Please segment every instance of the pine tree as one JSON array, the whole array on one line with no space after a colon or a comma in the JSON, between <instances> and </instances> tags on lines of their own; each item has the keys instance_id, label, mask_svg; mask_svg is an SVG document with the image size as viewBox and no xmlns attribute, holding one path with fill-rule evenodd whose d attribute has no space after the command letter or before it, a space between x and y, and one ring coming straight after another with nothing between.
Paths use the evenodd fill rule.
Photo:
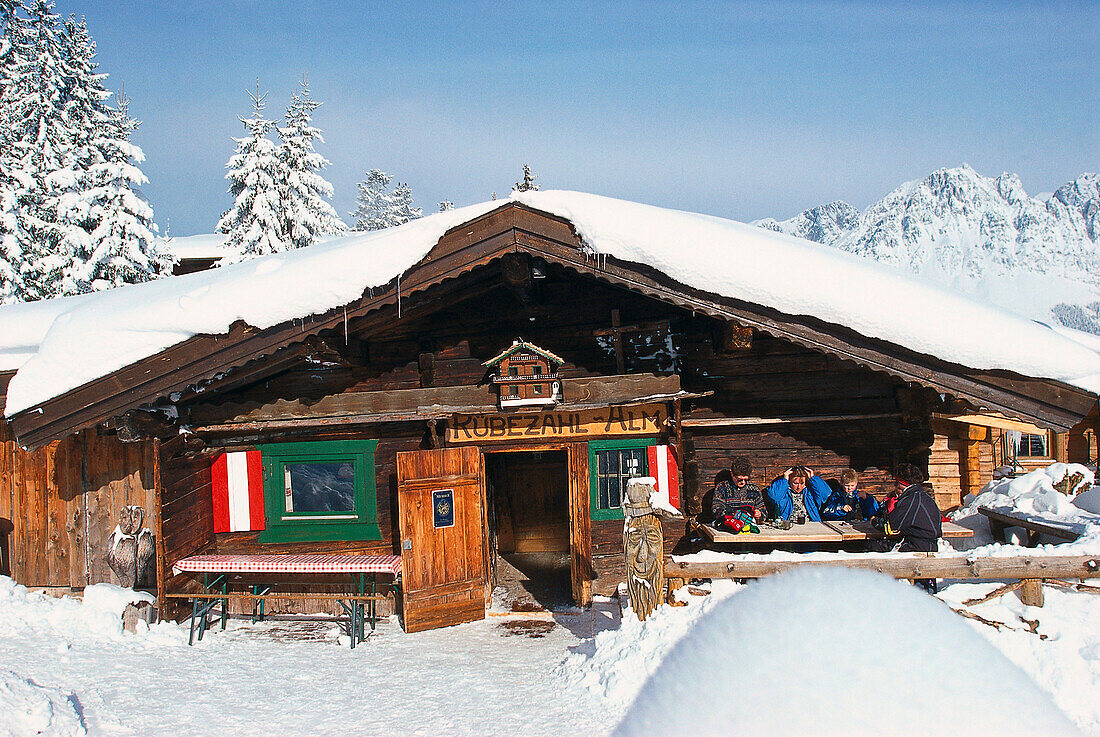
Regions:
<instances>
[{"instance_id":1,"label":"pine tree","mask_svg":"<svg viewBox=\"0 0 1100 737\"><path fill-rule=\"evenodd\" d=\"M18 70L22 67L27 44L27 31L23 20L16 12L23 5L17 0L0 0L0 23L4 35L0 39L0 304L9 304L22 298L24 288L21 275L22 247L28 238L20 233L21 222L16 213L17 193L25 186L17 171L13 145L17 85L20 81Z\"/></svg>"},{"instance_id":2,"label":"pine tree","mask_svg":"<svg viewBox=\"0 0 1100 737\"><path fill-rule=\"evenodd\" d=\"M148 181L136 164L144 160L143 151L129 140L140 123L129 116L129 100L121 93L116 108L97 130L91 144L99 157L88 169L88 188L84 199L90 204L86 223L91 230L89 252L75 275L85 289L98 290L154 279L171 272L172 263L165 244L161 244L155 234L152 207L133 189Z\"/></svg>"},{"instance_id":3,"label":"pine tree","mask_svg":"<svg viewBox=\"0 0 1100 737\"><path fill-rule=\"evenodd\" d=\"M69 201L64 197L77 184L71 164L79 155L79 132L70 125L69 92L73 75L69 66L58 15L52 14L53 4L44 0L37 0L30 9L25 44L14 69L15 80L11 90L5 90L5 112L9 117L10 172L20 182L14 194L12 228L20 250L20 273L23 283L21 299L36 299L75 293L79 286L66 278L66 272L76 259L87 235L73 227L61 213Z\"/></svg>"},{"instance_id":4,"label":"pine tree","mask_svg":"<svg viewBox=\"0 0 1100 737\"><path fill-rule=\"evenodd\" d=\"M286 126L277 128L281 142L278 151L278 159L282 168L283 192L282 212L284 240L292 247L297 248L310 245L321 235L345 232L346 227L328 200L333 196L333 186L317 172L331 164L314 149L314 140L323 142L320 130L311 125L313 111L321 104L311 98L307 80L302 80L302 94L294 94L285 118Z\"/></svg>"},{"instance_id":5,"label":"pine tree","mask_svg":"<svg viewBox=\"0 0 1100 737\"><path fill-rule=\"evenodd\" d=\"M526 191L539 191L540 185L534 182L538 175L533 173L528 165L524 163L523 168L523 177L521 181L514 184L513 191L525 192Z\"/></svg>"},{"instance_id":6,"label":"pine tree","mask_svg":"<svg viewBox=\"0 0 1100 737\"><path fill-rule=\"evenodd\" d=\"M368 174L366 180L358 184L357 207L351 215L355 218L357 231L371 231L397 226L422 216L421 208L414 206L411 190L407 184L399 183L392 192L388 190L391 176L374 168Z\"/></svg>"},{"instance_id":7,"label":"pine tree","mask_svg":"<svg viewBox=\"0 0 1100 737\"><path fill-rule=\"evenodd\" d=\"M253 103L252 117L240 119L248 132L247 136L235 139L237 152L227 162L229 189L234 198L234 204L217 225L217 231L228 235L226 243L232 250L233 256L223 259L220 263L231 263L252 257L286 250L289 246L282 235L280 207L281 194L279 188L282 177L275 145L266 137L274 124L263 116L265 95L260 95L258 82L256 94L248 93Z\"/></svg>"},{"instance_id":8,"label":"pine tree","mask_svg":"<svg viewBox=\"0 0 1100 737\"><path fill-rule=\"evenodd\" d=\"M445 212L449 211L454 210L455 206L453 202L448 200L444 200L439 202L439 212Z\"/></svg>"},{"instance_id":9,"label":"pine tree","mask_svg":"<svg viewBox=\"0 0 1100 737\"><path fill-rule=\"evenodd\" d=\"M393 207L391 212L394 225L400 225L415 219L422 217L422 209L414 206L411 190L406 183L399 183L395 188L392 194Z\"/></svg>"}]
</instances>

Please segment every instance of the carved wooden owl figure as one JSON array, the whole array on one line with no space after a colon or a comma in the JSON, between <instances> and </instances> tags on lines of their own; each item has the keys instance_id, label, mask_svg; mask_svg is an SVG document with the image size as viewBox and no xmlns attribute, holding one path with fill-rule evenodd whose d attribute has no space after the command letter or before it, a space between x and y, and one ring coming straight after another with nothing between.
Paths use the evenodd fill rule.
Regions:
<instances>
[{"instance_id":1,"label":"carved wooden owl figure","mask_svg":"<svg viewBox=\"0 0 1100 737\"><path fill-rule=\"evenodd\" d=\"M142 528L144 512L141 506L131 505L122 508L119 513L119 522L109 539L106 560L117 577L121 586L131 588L143 581L154 552L153 535L148 529Z\"/></svg>"}]
</instances>

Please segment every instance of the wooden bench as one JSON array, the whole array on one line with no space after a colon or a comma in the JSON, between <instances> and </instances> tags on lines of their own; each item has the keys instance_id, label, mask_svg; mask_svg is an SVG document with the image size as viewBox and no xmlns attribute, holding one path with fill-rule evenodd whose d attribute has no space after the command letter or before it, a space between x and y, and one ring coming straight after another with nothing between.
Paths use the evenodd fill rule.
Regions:
<instances>
[{"instance_id":1,"label":"wooden bench","mask_svg":"<svg viewBox=\"0 0 1100 737\"><path fill-rule=\"evenodd\" d=\"M1027 547L1034 547L1038 545L1040 535L1045 535L1069 542L1077 540L1084 531L1083 526L1076 529L1069 526L1057 524L1018 512L991 509L986 507L979 507L978 511L988 519L990 530L994 538L1007 543L1006 528L1011 527L1023 528L1027 533Z\"/></svg>"},{"instance_id":2,"label":"wooden bench","mask_svg":"<svg viewBox=\"0 0 1100 737\"><path fill-rule=\"evenodd\" d=\"M170 593L167 597L192 599L189 645L194 643L196 632L200 641L207 627L208 614L216 604L221 603L221 629L226 627L229 600L252 601L258 605L258 619L264 618L263 603L268 599L329 599L337 601L348 616L348 632L352 649L365 638L364 621L369 618L371 630L375 629L377 618L377 601L386 598L377 594L377 575L392 576L395 589L400 585L401 557L393 555L297 554L293 555L241 554L235 555L197 555L176 561L173 565L173 573L201 574L203 591L199 593ZM270 593L279 582L305 577L333 577L348 584L348 592L331 594L286 592ZM231 592L228 587L232 579L248 581L252 592ZM371 589L369 594L365 591L368 575Z\"/></svg>"}]
</instances>

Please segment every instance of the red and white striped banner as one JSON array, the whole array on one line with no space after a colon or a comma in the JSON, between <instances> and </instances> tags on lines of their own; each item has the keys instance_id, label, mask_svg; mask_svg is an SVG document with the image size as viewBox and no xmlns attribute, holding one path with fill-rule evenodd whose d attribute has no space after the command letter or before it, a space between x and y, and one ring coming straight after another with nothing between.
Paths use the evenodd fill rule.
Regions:
<instances>
[{"instance_id":1,"label":"red and white striped banner","mask_svg":"<svg viewBox=\"0 0 1100 737\"><path fill-rule=\"evenodd\" d=\"M671 447L666 445L648 446L647 453L648 457L649 475L657 479L657 491L666 492L670 502L675 508L680 509L678 468L676 459Z\"/></svg>"},{"instance_id":2,"label":"red and white striped banner","mask_svg":"<svg viewBox=\"0 0 1100 737\"><path fill-rule=\"evenodd\" d=\"M265 530L262 463L260 451L224 453L216 458L212 466L214 533Z\"/></svg>"}]
</instances>

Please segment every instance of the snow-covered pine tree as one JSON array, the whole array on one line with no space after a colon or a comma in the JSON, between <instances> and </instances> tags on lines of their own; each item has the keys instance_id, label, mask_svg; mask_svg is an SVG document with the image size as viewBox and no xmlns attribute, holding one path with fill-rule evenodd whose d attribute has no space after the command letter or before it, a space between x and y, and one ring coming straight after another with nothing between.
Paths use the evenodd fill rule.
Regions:
<instances>
[{"instance_id":1,"label":"snow-covered pine tree","mask_svg":"<svg viewBox=\"0 0 1100 737\"><path fill-rule=\"evenodd\" d=\"M282 235L280 207L281 194L280 190L281 172L275 145L266 137L274 124L263 116L265 95L260 94L258 81L256 94L248 93L253 105L252 117L240 119L248 132L247 136L236 139L236 152L228 161L226 179L230 181L229 192L234 196L234 204L218 223L217 231L228 235L226 243L234 254L222 260L220 264L232 263L252 257L286 250L288 246Z\"/></svg>"},{"instance_id":2,"label":"snow-covered pine tree","mask_svg":"<svg viewBox=\"0 0 1100 737\"><path fill-rule=\"evenodd\" d=\"M22 245L27 239L19 235L20 221L16 214L17 192L25 186L17 170L12 141L16 111L16 91L27 43L25 23L16 11L23 6L18 0L0 0L0 24L3 34L0 38L0 304L8 304L20 300L23 293L21 273Z\"/></svg>"},{"instance_id":3,"label":"snow-covered pine tree","mask_svg":"<svg viewBox=\"0 0 1100 737\"><path fill-rule=\"evenodd\" d=\"M454 210L455 206L453 202L448 200L444 200L439 202L439 212L444 212Z\"/></svg>"},{"instance_id":4,"label":"snow-covered pine tree","mask_svg":"<svg viewBox=\"0 0 1100 737\"><path fill-rule=\"evenodd\" d=\"M400 225L415 219L422 217L422 208L413 206L413 200L410 187L405 183L398 183L392 194L392 219L394 225Z\"/></svg>"},{"instance_id":5,"label":"snow-covered pine tree","mask_svg":"<svg viewBox=\"0 0 1100 737\"><path fill-rule=\"evenodd\" d=\"M293 248L311 245L319 236L344 232L346 227L328 200L333 197L333 186L318 173L331 163L314 150L314 140L323 142L320 130L312 125L312 112L322 104L311 98L307 80L303 78L301 94L295 93L286 112L285 127L277 127L280 140L277 157L282 168L283 190L282 214L284 239Z\"/></svg>"},{"instance_id":6,"label":"snow-covered pine tree","mask_svg":"<svg viewBox=\"0 0 1100 737\"><path fill-rule=\"evenodd\" d=\"M123 93L119 93L117 106L97 129L91 143L98 157L86 174L89 185L84 198L89 204L86 223L91 228L89 253L76 274L84 289L97 290L154 279L171 273L172 259L155 235L152 209L135 188L148 181L137 165L145 159L142 150L130 141L132 133L140 123L129 116L129 102Z\"/></svg>"},{"instance_id":7,"label":"snow-covered pine tree","mask_svg":"<svg viewBox=\"0 0 1100 737\"><path fill-rule=\"evenodd\" d=\"M538 175L533 173L528 165L524 163L523 168L523 176L521 181L514 183L513 191L525 192L526 191L539 191L540 185L534 182Z\"/></svg>"},{"instance_id":8,"label":"snow-covered pine tree","mask_svg":"<svg viewBox=\"0 0 1100 737\"><path fill-rule=\"evenodd\" d=\"M397 224L392 220L393 198L388 189L391 176L377 169L373 169L368 172L366 179L358 184L357 205L356 210L350 214L355 220L355 231L369 231L387 228Z\"/></svg>"},{"instance_id":9,"label":"snow-covered pine tree","mask_svg":"<svg viewBox=\"0 0 1100 737\"><path fill-rule=\"evenodd\" d=\"M36 0L29 10L22 53L17 54L12 88L3 90L5 112L9 117L10 174L18 180L10 224L19 247L22 284L20 298L26 300L58 296L78 291L77 285L66 280L66 270L78 257L78 251L87 238L81 229L72 227L60 214L65 205L64 196L77 185L70 164L82 154L78 149L80 135L70 122L69 93L73 75L58 15L52 14L53 4L44 0Z\"/></svg>"}]
</instances>

